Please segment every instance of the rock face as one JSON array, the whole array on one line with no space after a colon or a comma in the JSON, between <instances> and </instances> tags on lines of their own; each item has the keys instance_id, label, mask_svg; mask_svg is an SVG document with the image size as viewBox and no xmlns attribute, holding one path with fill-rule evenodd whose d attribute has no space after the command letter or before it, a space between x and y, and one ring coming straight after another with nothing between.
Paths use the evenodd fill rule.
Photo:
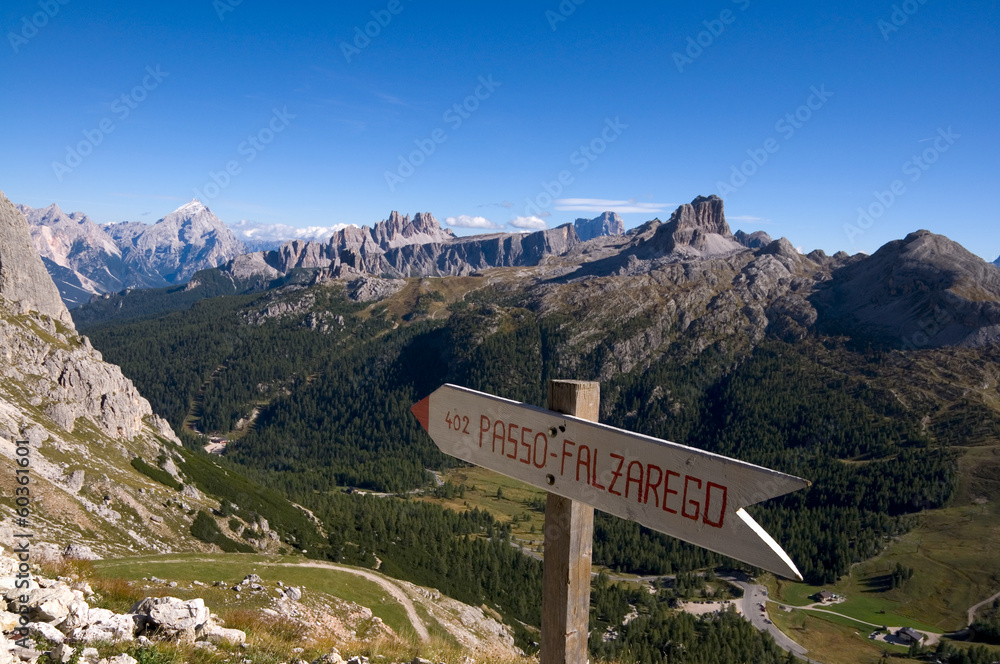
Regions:
<instances>
[{"instance_id":1,"label":"rock face","mask_svg":"<svg viewBox=\"0 0 1000 664\"><path fill-rule=\"evenodd\" d=\"M587 241L599 237L621 235L625 233L624 221L617 213L608 211L598 217L593 219L577 219L574 223L574 227L578 236L581 241Z\"/></svg>"},{"instance_id":2,"label":"rock face","mask_svg":"<svg viewBox=\"0 0 1000 664\"><path fill-rule=\"evenodd\" d=\"M734 235L734 239L742 245L750 249L758 249L769 245L773 240L770 235L763 231L758 231L748 234L739 229Z\"/></svg>"},{"instance_id":3,"label":"rock face","mask_svg":"<svg viewBox=\"0 0 1000 664\"><path fill-rule=\"evenodd\" d=\"M656 233L646 246L646 251L662 254L681 254L688 258L727 254L744 248L733 236L725 219L722 199L713 195L708 197L699 196L689 204L683 205L677 209L666 223L657 228Z\"/></svg>"},{"instance_id":4,"label":"rock face","mask_svg":"<svg viewBox=\"0 0 1000 664\"><path fill-rule=\"evenodd\" d=\"M30 223L32 240L57 286L64 302L73 307L90 300L93 295L133 288L156 288L184 282L198 270L216 267L245 252L245 247L227 227L207 208L198 201L192 201L152 225L135 222L123 222L99 226L81 212L66 214L56 204L42 209L18 206Z\"/></svg>"},{"instance_id":5,"label":"rock face","mask_svg":"<svg viewBox=\"0 0 1000 664\"><path fill-rule=\"evenodd\" d=\"M10 302L18 313L37 312L50 317L72 328L73 324L69 314L32 243L27 220L0 191L0 297Z\"/></svg>"},{"instance_id":6,"label":"rock face","mask_svg":"<svg viewBox=\"0 0 1000 664\"><path fill-rule=\"evenodd\" d=\"M122 278L126 272L119 246L102 228L81 212L65 213L55 204L38 210L22 205L17 206L28 220L34 245L54 280L64 302L71 306L87 301L93 293L119 291L127 285Z\"/></svg>"},{"instance_id":7,"label":"rock face","mask_svg":"<svg viewBox=\"0 0 1000 664\"><path fill-rule=\"evenodd\" d=\"M891 345L904 347L981 346L1000 340L1000 271L948 238L922 230L909 235L904 239L888 243L871 256L854 261L835 272L833 280L812 298L820 315L821 324L835 331L870 334Z\"/></svg>"}]
</instances>

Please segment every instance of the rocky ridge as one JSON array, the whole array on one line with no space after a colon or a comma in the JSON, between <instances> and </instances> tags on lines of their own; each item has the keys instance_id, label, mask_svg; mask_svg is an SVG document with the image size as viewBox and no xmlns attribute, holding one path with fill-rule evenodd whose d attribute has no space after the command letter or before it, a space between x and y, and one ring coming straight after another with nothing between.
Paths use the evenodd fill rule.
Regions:
<instances>
[{"instance_id":1,"label":"rocky ridge","mask_svg":"<svg viewBox=\"0 0 1000 664\"><path fill-rule=\"evenodd\" d=\"M65 213L56 204L38 210L22 204L16 207L28 220L33 244L41 256L63 299L71 307L88 301L95 295L130 288L156 288L184 282L198 270L216 267L243 253L245 248L232 232L207 208L198 201L192 201L151 225L138 222L126 222L98 225L81 212Z\"/></svg>"},{"instance_id":2,"label":"rocky ridge","mask_svg":"<svg viewBox=\"0 0 1000 664\"><path fill-rule=\"evenodd\" d=\"M623 219L616 213L608 211L593 219L579 218L574 223L574 227L578 236L581 241L587 241L599 237L621 235L625 233L625 227Z\"/></svg>"}]
</instances>

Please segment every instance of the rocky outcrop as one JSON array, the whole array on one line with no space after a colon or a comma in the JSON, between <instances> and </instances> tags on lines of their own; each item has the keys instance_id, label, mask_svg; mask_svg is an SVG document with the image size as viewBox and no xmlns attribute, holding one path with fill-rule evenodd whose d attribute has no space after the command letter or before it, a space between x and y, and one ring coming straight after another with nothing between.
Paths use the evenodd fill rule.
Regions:
<instances>
[{"instance_id":1,"label":"rocky outcrop","mask_svg":"<svg viewBox=\"0 0 1000 664\"><path fill-rule=\"evenodd\" d=\"M768 245L773 241L769 234L763 231L758 231L748 234L741 230L737 230L733 238L740 244L749 249L759 249Z\"/></svg>"},{"instance_id":2,"label":"rocky outcrop","mask_svg":"<svg viewBox=\"0 0 1000 664\"><path fill-rule=\"evenodd\" d=\"M0 298L10 303L18 313L37 312L50 317L72 328L72 320L44 266L32 242L27 221L18 209L0 191Z\"/></svg>"},{"instance_id":3,"label":"rocky outcrop","mask_svg":"<svg viewBox=\"0 0 1000 664\"><path fill-rule=\"evenodd\" d=\"M574 227L578 236L581 241L587 241L599 237L621 235L625 233L624 221L617 213L608 211L593 219L577 219L574 223Z\"/></svg>"},{"instance_id":4,"label":"rocky outcrop","mask_svg":"<svg viewBox=\"0 0 1000 664\"><path fill-rule=\"evenodd\" d=\"M921 230L884 246L871 256L858 259L835 271L832 280L811 299L820 313L820 326L831 331L856 335L867 335L893 346L908 348L952 346L980 347L1000 340L1000 270L946 237Z\"/></svg>"},{"instance_id":5,"label":"rocky outcrop","mask_svg":"<svg viewBox=\"0 0 1000 664\"><path fill-rule=\"evenodd\" d=\"M735 240L725 219L722 199L713 195L708 197L699 196L690 203L679 207L665 224L658 227L655 234L644 247L645 258L657 255L674 255L690 258L728 254L745 248Z\"/></svg>"}]
</instances>

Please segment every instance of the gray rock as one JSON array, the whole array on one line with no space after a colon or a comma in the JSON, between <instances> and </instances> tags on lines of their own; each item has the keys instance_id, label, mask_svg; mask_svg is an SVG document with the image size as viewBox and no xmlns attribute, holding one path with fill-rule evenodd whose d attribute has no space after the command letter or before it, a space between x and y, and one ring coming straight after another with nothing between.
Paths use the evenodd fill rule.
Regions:
<instances>
[{"instance_id":1,"label":"gray rock","mask_svg":"<svg viewBox=\"0 0 1000 664\"><path fill-rule=\"evenodd\" d=\"M85 477L85 470L75 470L65 479L65 485L70 492L76 494L83 488Z\"/></svg>"},{"instance_id":2,"label":"gray rock","mask_svg":"<svg viewBox=\"0 0 1000 664\"><path fill-rule=\"evenodd\" d=\"M14 304L19 313L37 312L59 321L70 329L75 329L70 315L32 242L28 222L21 212L0 191L0 297Z\"/></svg>"},{"instance_id":3,"label":"gray rock","mask_svg":"<svg viewBox=\"0 0 1000 664\"><path fill-rule=\"evenodd\" d=\"M293 587L289 586L284 591L287 598L293 601L300 601L302 597L301 589L297 587Z\"/></svg>"},{"instance_id":4,"label":"gray rock","mask_svg":"<svg viewBox=\"0 0 1000 664\"><path fill-rule=\"evenodd\" d=\"M214 644L223 644L223 643L235 645L245 643L247 638L246 633L241 630L225 628L217 625L210 621L203 628L199 633L200 637Z\"/></svg>"},{"instance_id":5,"label":"gray rock","mask_svg":"<svg viewBox=\"0 0 1000 664\"><path fill-rule=\"evenodd\" d=\"M574 223L575 230L581 241L587 241L599 237L622 235L626 232L623 219L616 212L605 212L597 218L591 219L577 219Z\"/></svg>"},{"instance_id":6,"label":"gray rock","mask_svg":"<svg viewBox=\"0 0 1000 664\"><path fill-rule=\"evenodd\" d=\"M46 622L29 622L26 626L31 636L38 637L42 637L54 643L59 644L64 643L65 635L54 626Z\"/></svg>"},{"instance_id":7,"label":"gray rock","mask_svg":"<svg viewBox=\"0 0 1000 664\"><path fill-rule=\"evenodd\" d=\"M138 664L139 661L127 654L120 654L113 657L109 658L108 663L111 664Z\"/></svg>"},{"instance_id":8,"label":"gray rock","mask_svg":"<svg viewBox=\"0 0 1000 664\"><path fill-rule=\"evenodd\" d=\"M147 616L148 621L153 628L158 628L169 632L179 632L190 629L195 629L205 624L209 620L210 612L201 598L187 600L171 597L147 597L134 605L129 613Z\"/></svg>"},{"instance_id":9,"label":"gray rock","mask_svg":"<svg viewBox=\"0 0 1000 664\"><path fill-rule=\"evenodd\" d=\"M70 641L77 643L95 643L105 641L115 642L124 641L132 641L137 633L146 623L146 616L133 614L116 614L110 610L98 608L91 608L88 613L88 624L72 629L68 634Z\"/></svg>"}]
</instances>

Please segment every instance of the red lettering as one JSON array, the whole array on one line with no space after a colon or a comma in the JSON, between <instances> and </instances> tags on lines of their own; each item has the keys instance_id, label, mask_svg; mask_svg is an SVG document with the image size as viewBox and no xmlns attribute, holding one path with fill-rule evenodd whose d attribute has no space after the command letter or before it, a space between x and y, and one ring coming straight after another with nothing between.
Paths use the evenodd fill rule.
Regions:
<instances>
[{"instance_id":1,"label":"red lettering","mask_svg":"<svg viewBox=\"0 0 1000 664\"><path fill-rule=\"evenodd\" d=\"M611 453L610 456L619 460L619 462L616 470L612 471L613 477L611 482L608 488L608 492L619 496L623 495L619 492L614 490L614 486L618 478L622 475L621 470L624 461L624 457L615 453Z\"/></svg>"},{"instance_id":2,"label":"red lettering","mask_svg":"<svg viewBox=\"0 0 1000 664\"><path fill-rule=\"evenodd\" d=\"M562 461L560 474L564 475L565 466L565 462L566 458L572 456L572 451L567 451L567 445L571 445L575 446L577 444L567 438L564 438L563 448L562 455Z\"/></svg>"},{"instance_id":3,"label":"red lettering","mask_svg":"<svg viewBox=\"0 0 1000 664\"><path fill-rule=\"evenodd\" d=\"M494 423L493 430L492 450L495 454L496 450L495 447L498 440L501 442L501 454L503 454L506 441L505 437L506 433L504 422L498 420ZM499 427L499 433L496 431Z\"/></svg>"},{"instance_id":4,"label":"red lettering","mask_svg":"<svg viewBox=\"0 0 1000 664\"><path fill-rule=\"evenodd\" d=\"M727 487L709 481L706 488L706 494L703 521L707 525L718 528L722 528L727 502ZM711 521L709 517L710 507L712 504L712 488L721 490L721 505L717 522Z\"/></svg>"},{"instance_id":5,"label":"red lettering","mask_svg":"<svg viewBox=\"0 0 1000 664\"><path fill-rule=\"evenodd\" d=\"M532 447L530 443L524 440L526 434L530 434L532 430L521 427L520 445L525 449L526 455L518 460L525 464L530 464L531 461Z\"/></svg>"},{"instance_id":6,"label":"red lettering","mask_svg":"<svg viewBox=\"0 0 1000 664\"><path fill-rule=\"evenodd\" d=\"M512 459L516 459L518 451L518 441L514 434L514 430L521 428L517 425L512 423L508 425L508 434L507 441L511 442L513 448L511 453L507 453L506 456Z\"/></svg>"},{"instance_id":7,"label":"red lettering","mask_svg":"<svg viewBox=\"0 0 1000 664\"><path fill-rule=\"evenodd\" d=\"M579 445L577 452L576 482L580 482L580 469L582 465L586 468L586 472L584 476L584 480L589 483L591 468L591 457L590 448L585 445ZM586 451L586 458L584 461L584 451Z\"/></svg>"},{"instance_id":8,"label":"red lettering","mask_svg":"<svg viewBox=\"0 0 1000 664\"><path fill-rule=\"evenodd\" d=\"M694 500L688 500L688 487L691 482L696 482L699 489L701 488L702 482L700 479L689 476L685 476L683 501L682 516L693 520L697 520L700 512L700 503ZM693 515L688 514L688 505L694 505L695 511Z\"/></svg>"},{"instance_id":9,"label":"red lettering","mask_svg":"<svg viewBox=\"0 0 1000 664\"><path fill-rule=\"evenodd\" d=\"M597 467L598 449L594 447L593 464L592 475L590 484L595 488L605 490L604 486L598 482L597 477Z\"/></svg>"},{"instance_id":10,"label":"red lettering","mask_svg":"<svg viewBox=\"0 0 1000 664\"><path fill-rule=\"evenodd\" d=\"M482 447L483 443L483 434L491 429L490 421L489 417L485 415L481 415L480 429L479 442L479 446Z\"/></svg>"},{"instance_id":11,"label":"red lettering","mask_svg":"<svg viewBox=\"0 0 1000 664\"><path fill-rule=\"evenodd\" d=\"M642 502L648 504L648 497L650 489L652 488L654 495L654 505L660 507L658 486L662 479L662 469L653 464L648 464L646 468L646 482L644 494ZM655 469L657 476L655 481L651 481L652 471Z\"/></svg>"},{"instance_id":12,"label":"red lettering","mask_svg":"<svg viewBox=\"0 0 1000 664\"><path fill-rule=\"evenodd\" d=\"M664 479L664 493L662 506L663 510L673 514L677 514L677 510L673 509L667 507L668 494L678 495L678 491L669 488L670 476L680 477L679 473L667 470L665 474Z\"/></svg>"},{"instance_id":13,"label":"red lettering","mask_svg":"<svg viewBox=\"0 0 1000 664\"><path fill-rule=\"evenodd\" d=\"M547 436L542 432L535 435L534 441L533 464L536 468L542 469L547 463L548 452L547 448L548 444ZM540 464L538 460L538 451L539 449L538 442L539 437L544 441L544 446L541 457L542 459Z\"/></svg>"},{"instance_id":14,"label":"red lettering","mask_svg":"<svg viewBox=\"0 0 1000 664\"><path fill-rule=\"evenodd\" d=\"M637 502L642 503L643 485L643 467L641 462L635 460L630 462L627 468L627 476L625 493L625 497L628 498L630 485L634 482L637 486ZM633 467L638 467L638 476L633 476Z\"/></svg>"}]
</instances>

